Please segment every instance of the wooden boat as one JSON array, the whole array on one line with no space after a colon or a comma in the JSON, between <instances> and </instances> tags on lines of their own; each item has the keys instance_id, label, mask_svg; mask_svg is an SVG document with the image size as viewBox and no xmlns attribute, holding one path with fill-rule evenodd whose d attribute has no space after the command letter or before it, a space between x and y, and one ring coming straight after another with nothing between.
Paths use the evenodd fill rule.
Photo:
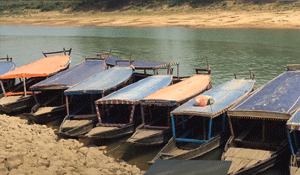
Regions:
<instances>
[{"instance_id":1,"label":"wooden boat","mask_svg":"<svg viewBox=\"0 0 300 175\"><path fill-rule=\"evenodd\" d=\"M86 57L84 62L80 63L69 69L59 73L53 76L30 87L30 90L35 91L43 91L43 99L44 103L37 102L32 108L30 113L24 113L24 116L36 123L42 124L47 123L58 118L62 118L66 116L66 106L64 94L64 91L69 88L74 86L80 82L85 80L94 75L105 70L106 66L105 62L103 58L90 58ZM73 104L69 104L70 106Z\"/></svg>"},{"instance_id":2,"label":"wooden boat","mask_svg":"<svg viewBox=\"0 0 300 175\"><path fill-rule=\"evenodd\" d=\"M69 89L64 92L65 96L66 96L67 114L62 123L57 134L61 136L70 137L76 137L85 134L91 130L97 122L97 116L95 112L95 108L94 101L111 93L112 92L132 83L133 79L133 71L129 66L123 67L116 66L116 67L111 68L97 74ZM69 97L73 104L74 104L73 108L69 108Z\"/></svg>"},{"instance_id":3,"label":"wooden boat","mask_svg":"<svg viewBox=\"0 0 300 175\"><path fill-rule=\"evenodd\" d=\"M177 107L186 102L190 99L211 88L210 81L210 72L209 68L206 69L196 69L196 75L195 75L180 82L164 88L146 97L141 100L142 124L138 126L134 134L130 138L126 140L127 143L135 145L158 145L166 142L170 139L172 135L171 131L170 112ZM198 71L205 71L205 73L201 73Z\"/></svg>"},{"instance_id":4,"label":"wooden boat","mask_svg":"<svg viewBox=\"0 0 300 175\"><path fill-rule=\"evenodd\" d=\"M71 50L64 50L62 51L43 53L45 58L41 59L25 65L7 73L3 75L0 75L0 79L14 79L18 78L22 80L19 84L15 85L9 92L4 91L0 100L0 110L5 113L19 112L32 107L35 103L35 96L31 94L40 94L40 92L29 92L27 89L32 85L42 80L68 68L69 66L71 57L70 56ZM64 53L61 55L47 56L54 54L59 54L60 53ZM2 88L4 86L1 84Z\"/></svg>"},{"instance_id":5,"label":"wooden boat","mask_svg":"<svg viewBox=\"0 0 300 175\"><path fill-rule=\"evenodd\" d=\"M172 73L171 63L167 64L165 62L157 63L152 63L152 67L150 62L142 62L125 59L121 59L113 58L110 57L105 59L105 61L108 66L109 67L125 67L131 65L132 68L134 68L134 74L132 82L135 82L143 78L147 77L151 75L146 72L146 70L155 70L152 75L158 74L158 70L163 69L167 69L167 73ZM76 137L81 136L81 137L92 129L97 123L97 115L93 111L88 113L92 114L90 115L76 116L74 117L67 115L64 120L62 124L65 123L65 126L61 125L60 130L57 134L63 136L72 137ZM114 76L113 78L107 78L115 81L114 82L120 82L121 83L119 79L115 79L119 77ZM114 87L114 84L111 84L111 88L110 92L111 92L118 89ZM104 96L99 96L94 99L95 100L105 96L103 95ZM113 64L107 64L111 62L112 59L115 63ZM136 73L138 72L136 71L142 70L145 69L145 70L141 72ZM110 94L105 91L105 95ZM94 108L94 104L91 104L92 108ZM127 74L122 74L121 77L126 75ZM103 88L100 85L99 89ZM136 62L140 63L138 64L134 63ZM92 109L95 111L97 109ZM109 82L112 83L113 81Z\"/></svg>"},{"instance_id":6,"label":"wooden boat","mask_svg":"<svg viewBox=\"0 0 300 175\"><path fill-rule=\"evenodd\" d=\"M1 60L0 65L0 75L2 75L16 69L16 67L15 63L12 62L12 58L7 55L7 57L1 58L0 59ZM11 89L15 84L15 79L8 79L4 80L1 80L2 83L5 90L6 91ZM0 89L0 93L3 93L3 91L4 90Z\"/></svg>"},{"instance_id":7,"label":"wooden boat","mask_svg":"<svg viewBox=\"0 0 300 175\"><path fill-rule=\"evenodd\" d=\"M243 79L234 79L229 81L207 91L172 111L171 116L173 136L169 141L153 159L149 163L151 164L160 159L164 160L169 159L192 159L203 155L215 149L224 144L227 140L229 135L227 117L226 112L228 108L236 103L249 94L253 90L254 86L255 80L251 79L247 80ZM213 104L202 106L195 106L196 100L206 97L213 99ZM178 122L181 122L181 127L178 127Z\"/></svg>"},{"instance_id":8,"label":"wooden boat","mask_svg":"<svg viewBox=\"0 0 300 175\"><path fill-rule=\"evenodd\" d=\"M286 125L287 125L287 132L289 144L291 152L290 163L289 167L290 173L292 175L296 175L300 173L300 147L299 142L300 138L300 109L298 109L288 121Z\"/></svg>"},{"instance_id":9,"label":"wooden boat","mask_svg":"<svg viewBox=\"0 0 300 175\"><path fill-rule=\"evenodd\" d=\"M300 80L300 72L288 69L286 72L280 75L232 107L228 112L231 135L225 146L225 150L222 156L222 160L233 161L227 174L252 174L263 171L273 166L284 154L288 152L288 144L286 130L286 122L300 105L300 91L298 91Z\"/></svg>"},{"instance_id":10,"label":"wooden boat","mask_svg":"<svg viewBox=\"0 0 300 175\"><path fill-rule=\"evenodd\" d=\"M153 75L123 88L105 97L95 101L97 113L99 124L84 136L87 138L92 139L115 138L131 134L135 131L135 129L141 122L140 103L140 99L141 99L155 92L164 87L169 85L172 81L172 75Z\"/></svg>"}]
</instances>

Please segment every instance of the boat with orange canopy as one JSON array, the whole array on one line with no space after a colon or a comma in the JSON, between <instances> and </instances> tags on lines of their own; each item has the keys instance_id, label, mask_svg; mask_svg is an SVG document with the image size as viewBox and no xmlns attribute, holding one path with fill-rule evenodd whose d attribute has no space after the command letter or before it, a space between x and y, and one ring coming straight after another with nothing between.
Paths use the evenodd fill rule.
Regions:
<instances>
[{"instance_id":1,"label":"boat with orange canopy","mask_svg":"<svg viewBox=\"0 0 300 175\"><path fill-rule=\"evenodd\" d=\"M147 146L152 145L158 145L167 142L171 138L172 134L170 116L170 112L177 107L203 92L211 88L210 77L210 70L208 66L206 69L196 69L196 73L195 75L180 82L164 88L140 100L141 104L142 124L137 128L135 133L128 139L126 141L127 143L135 145L143 145Z\"/></svg>"},{"instance_id":2,"label":"boat with orange canopy","mask_svg":"<svg viewBox=\"0 0 300 175\"><path fill-rule=\"evenodd\" d=\"M3 91L2 96L0 100L0 108L1 112L8 113L17 112L32 107L39 96L32 95L41 93L39 92L32 91L26 91L30 86L55 74L68 68L71 60L70 53L71 55L71 49L68 50L64 49L61 51L43 53L45 57L42 59L37 60L31 63L27 64L7 73L0 76L0 84ZM19 83L13 88L8 92L5 91L2 81L7 79L20 79L20 83Z\"/></svg>"}]
</instances>

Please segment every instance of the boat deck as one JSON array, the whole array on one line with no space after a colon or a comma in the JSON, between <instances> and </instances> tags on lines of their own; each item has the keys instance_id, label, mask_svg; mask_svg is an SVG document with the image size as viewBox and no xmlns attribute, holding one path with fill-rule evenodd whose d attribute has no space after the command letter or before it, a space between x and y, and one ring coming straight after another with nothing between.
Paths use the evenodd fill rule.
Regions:
<instances>
[{"instance_id":1,"label":"boat deck","mask_svg":"<svg viewBox=\"0 0 300 175\"><path fill-rule=\"evenodd\" d=\"M54 110L58 108L60 108L56 106L54 107L41 107L33 114L35 115L39 115L52 112Z\"/></svg>"},{"instance_id":2,"label":"boat deck","mask_svg":"<svg viewBox=\"0 0 300 175\"><path fill-rule=\"evenodd\" d=\"M96 134L105 132L110 131L117 129L119 128L117 127L96 127L91 130L91 131L86 134L86 136L91 136L96 135Z\"/></svg>"},{"instance_id":3,"label":"boat deck","mask_svg":"<svg viewBox=\"0 0 300 175\"><path fill-rule=\"evenodd\" d=\"M8 96L6 97L2 97L0 100L0 105L3 105L17 102L25 97L23 96Z\"/></svg>"},{"instance_id":4,"label":"boat deck","mask_svg":"<svg viewBox=\"0 0 300 175\"><path fill-rule=\"evenodd\" d=\"M272 151L259 150L255 149L241 148L229 148L226 152L224 156L224 160L227 161L232 161L232 163L228 171L228 174L235 172L243 168L246 168L251 166L259 162L260 161L270 158L273 153Z\"/></svg>"},{"instance_id":5,"label":"boat deck","mask_svg":"<svg viewBox=\"0 0 300 175\"><path fill-rule=\"evenodd\" d=\"M290 166L290 174L293 175L300 175L300 168L294 166Z\"/></svg>"},{"instance_id":6,"label":"boat deck","mask_svg":"<svg viewBox=\"0 0 300 175\"><path fill-rule=\"evenodd\" d=\"M143 138L156 134L162 133L162 130L148 129L140 129L136 131L136 133L129 139L139 139Z\"/></svg>"},{"instance_id":7,"label":"boat deck","mask_svg":"<svg viewBox=\"0 0 300 175\"><path fill-rule=\"evenodd\" d=\"M89 120L67 120L63 123L62 127L63 131L65 129L69 129L82 126L87 124L91 121Z\"/></svg>"}]
</instances>

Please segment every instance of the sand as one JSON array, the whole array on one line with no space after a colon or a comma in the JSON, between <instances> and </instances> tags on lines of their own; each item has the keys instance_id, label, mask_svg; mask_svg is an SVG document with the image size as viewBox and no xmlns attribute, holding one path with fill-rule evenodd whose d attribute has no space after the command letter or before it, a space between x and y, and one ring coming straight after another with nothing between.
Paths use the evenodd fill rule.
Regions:
<instances>
[{"instance_id":1,"label":"sand","mask_svg":"<svg viewBox=\"0 0 300 175\"><path fill-rule=\"evenodd\" d=\"M130 165L124 162L118 162L114 159L105 155L105 148L101 147L87 147L82 143L74 139L62 139L58 140L53 130L45 125L29 124L27 120L2 114L0 117L0 174L18 175L33 174L45 174L61 175L63 174L72 175L113 174L143 174L144 172L139 170L135 165Z\"/></svg>"},{"instance_id":2,"label":"sand","mask_svg":"<svg viewBox=\"0 0 300 175\"><path fill-rule=\"evenodd\" d=\"M161 10L159 11L152 10L143 12L129 11L124 12L120 11L114 12L74 12L70 13L66 12L45 12L31 11L23 15L4 15L0 16L0 25L28 25L51 26L80 26L131 27L180 27L203 28L250 28L273 29L300 29L300 10L280 11L229 11L221 10L199 11L179 11L181 10L173 11L169 9L166 11Z\"/></svg>"}]
</instances>

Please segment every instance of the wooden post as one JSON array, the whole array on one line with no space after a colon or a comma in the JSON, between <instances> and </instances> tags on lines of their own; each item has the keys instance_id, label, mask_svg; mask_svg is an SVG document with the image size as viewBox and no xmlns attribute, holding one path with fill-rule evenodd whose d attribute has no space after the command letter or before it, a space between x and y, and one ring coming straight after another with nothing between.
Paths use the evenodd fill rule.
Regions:
<instances>
[{"instance_id":1,"label":"wooden post","mask_svg":"<svg viewBox=\"0 0 300 175\"><path fill-rule=\"evenodd\" d=\"M67 116L69 116L70 115L69 110L69 104L68 99L68 95L66 95L66 104Z\"/></svg>"},{"instance_id":2,"label":"wooden post","mask_svg":"<svg viewBox=\"0 0 300 175\"><path fill-rule=\"evenodd\" d=\"M27 96L26 92L27 94L26 89L26 78L23 78L23 82L24 90L24 94L25 98Z\"/></svg>"},{"instance_id":3,"label":"wooden post","mask_svg":"<svg viewBox=\"0 0 300 175\"><path fill-rule=\"evenodd\" d=\"M168 127L171 127L171 123L170 119L171 121L170 110L170 106L168 106L167 111L168 122L167 120L168 124L167 122Z\"/></svg>"},{"instance_id":4,"label":"wooden post","mask_svg":"<svg viewBox=\"0 0 300 175\"><path fill-rule=\"evenodd\" d=\"M36 103L37 105L38 103L38 101L36 96L33 90L33 96Z\"/></svg>"},{"instance_id":5,"label":"wooden post","mask_svg":"<svg viewBox=\"0 0 300 175\"><path fill-rule=\"evenodd\" d=\"M90 94L91 103L91 107L92 113L93 115L95 113L93 100L93 96Z\"/></svg>"},{"instance_id":6,"label":"wooden post","mask_svg":"<svg viewBox=\"0 0 300 175\"><path fill-rule=\"evenodd\" d=\"M7 95L2 81L0 79L1 88L5 97L7 97Z\"/></svg>"},{"instance_id":7,"label":"wooden post","mask_svg":"<svg viewBox=\"0 0 300 175\"><path fill-rule=\"evenodd\" d=\"M205 141L207 137L206 134L206 129L205 122L205 118L203 116L202 120L203 118L203 133L204 139Z\"/></svg>"},{"instance_id":8,"label":"wooden post","mask_svg":"<svg viewBox=\"0 0 300 175\"><path fill-rule=\"evenodd\" d=\"M233 137L234 138L235 137L234 134L232 122L230 117L228 115L228 120L230 128L231 134Z\"/></svg>"}]
</instances>

